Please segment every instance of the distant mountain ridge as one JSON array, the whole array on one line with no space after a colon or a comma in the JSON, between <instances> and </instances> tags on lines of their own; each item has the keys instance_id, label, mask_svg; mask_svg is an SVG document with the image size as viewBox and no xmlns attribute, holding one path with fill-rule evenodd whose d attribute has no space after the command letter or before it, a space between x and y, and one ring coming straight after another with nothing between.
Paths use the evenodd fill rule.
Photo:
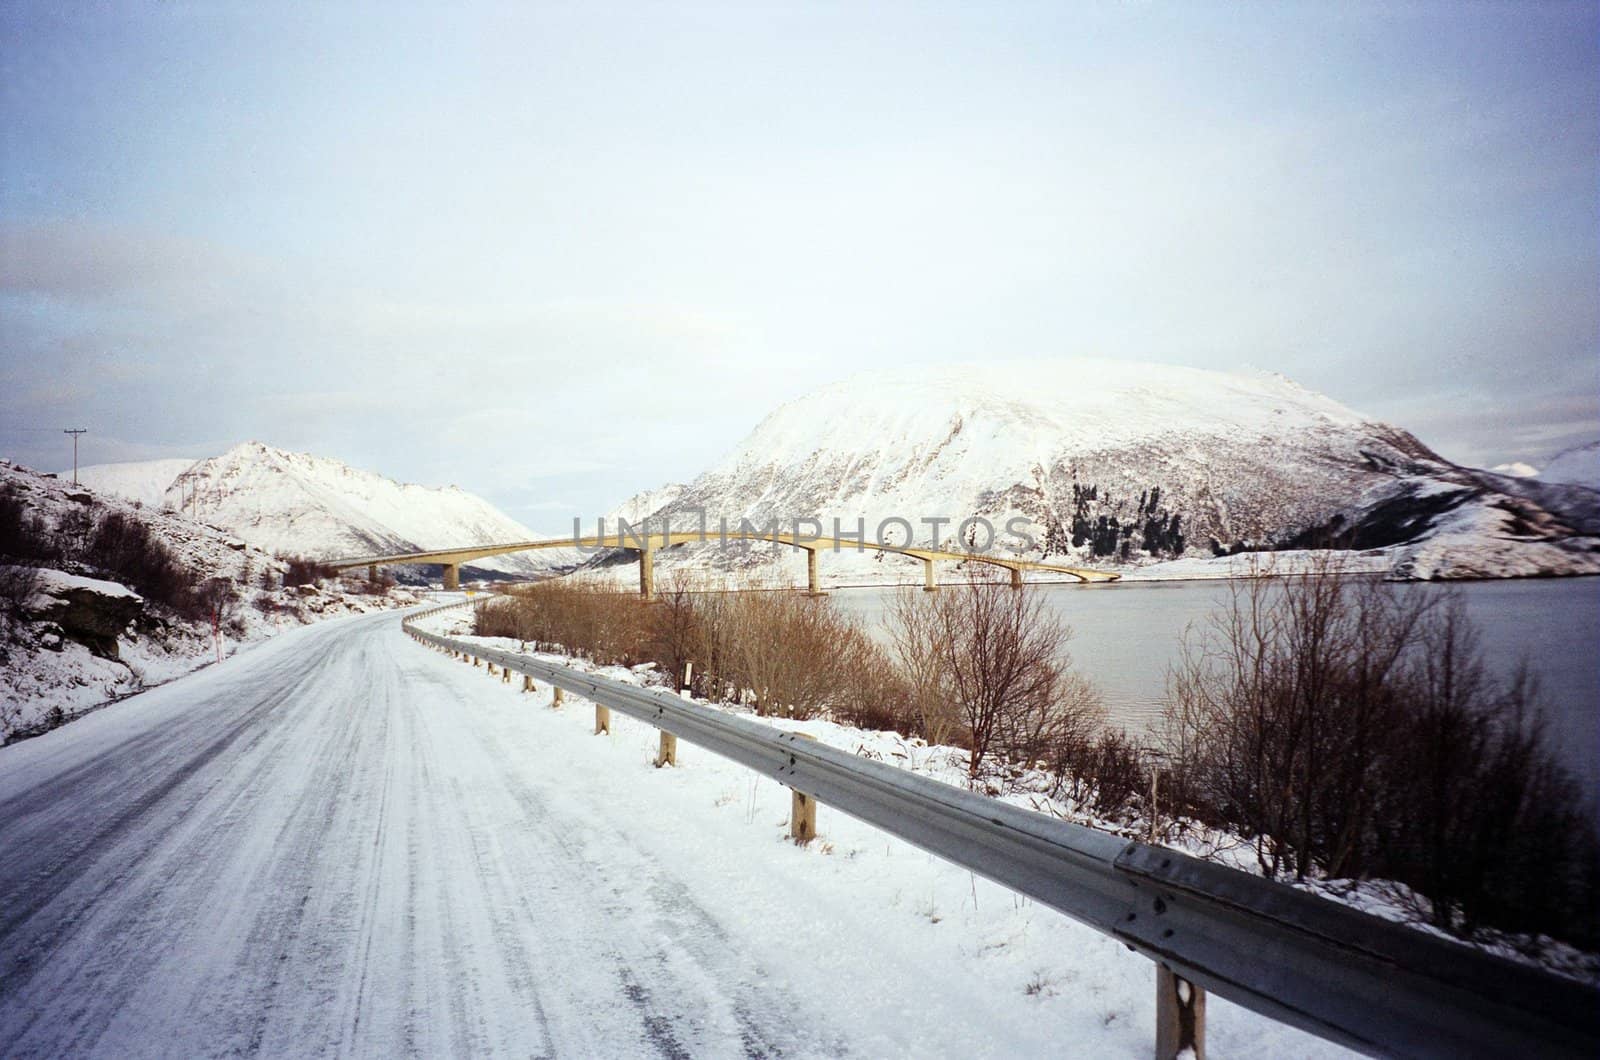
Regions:
<instances>
[{"instance_id":1,"label":"distant mountain ridge","mask_svg":"<svg viewBox=\"0 0 1600 1060\"><path fill-rule=\"evenodd\" d=\"M196 458L187 457L147 461L92 465L80 468L77 473L80 482L92 489L158 508L164 505L167 491L176 479L196 462Z\"/></svg>"},{"instance_id":2,"label":"distant mountain ridge","mask_svg":"<svg viewBox=\"0 0 1600 1060\"><path fill-rule=\"evenodd\" d=\"M168 461L93 466L79 470L84 483L150 504L188 512L201 521L226 529L268 551L337 558L376 553L415 551L463 544L527 540L537 535L481 498L454 486L434 487L399 482L376 473L353 468L336 459L287 451L253 441L239 444L221 455L188 462ZM473 562L472 567L516 574L542 569L524 553ZM174 472L154 500L154 484L169 470Z\"/></svg>"},{"instance_id":3,"label":"distant mountain ridge","mask_svg":"<svg viewBox=\"0 0 1600 1060\"><path fill-rule=\"evenodd\" d=\"M994 551L1091 565L1116 566L1241 550L1323 545L1393 549L1396 573L1427 578L1600 571L1600 542L1589 491L1458 467L1406 431L1367 417L1274 373L1226 372L1093 359L870 372L814 391L773 411L728 457L679 490L666 491L653 514L692 529L702 508L711 523L815 517L865 523L869 534L891 516L912 522L917 542L959 549L985 547L977 526L958 539L958 521L977 515L999 530L1017 518L1035 543L1022 549L1003 536ZM695 561L685 549L687 561L733 567L763 565L777 555L725 554ZM926 518L947 519L933 541Z\"/></svg>"},{"instance_id":4,"label":"distant mountain ridge","mask_svg":"<svg viewBox=\"0 0 1600 1060\"><path fill-rule=\"evenodd\" d=\"M1585 486L1592 489L1600 490L1600 440L1582 445L1571 447L1555 455L1537 474L1541 481Z\"/></svg>"}]
</instances>

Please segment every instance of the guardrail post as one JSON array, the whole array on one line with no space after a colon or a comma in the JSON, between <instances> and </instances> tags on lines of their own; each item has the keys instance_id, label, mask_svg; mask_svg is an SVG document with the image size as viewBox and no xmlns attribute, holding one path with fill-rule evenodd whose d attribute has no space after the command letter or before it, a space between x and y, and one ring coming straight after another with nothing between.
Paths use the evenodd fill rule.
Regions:
<instances>
[{"instance_id":1,"label":"guardrail post","mask_svg":"<svg viewBox=\"0 0 1600 1060\"><path fill-rule=\"evenodd\" d=\"M1164 964L1156 964L1157 1009L1156 1060L1176 1060L1181 1057L1205 1060L1204 1028L1206 991L1171 971Z\"/></svg>"},{"instance_id":2,"label":"guardrail post","mask_svg":"<svg viewBox=\"0 0 1600 1060\"><path fill-rule=\"evenodd\" d=\"M475 668L481 666L481 661L475 654L472 658L472 664Z\"/></svg>"},{"instance_id":3,"label":"guardrail post","mask_svg":"<svg viewBox=\"0 0 1600 1060\"><path fill-rule=\"evenodd\" d=\"M654 763L657 768L669 765L676 767L677 763L677 737L663 729L660 733L660 739L658 755Z\"/></svg>"},{"instance_id":4,"label":"guardrail post","mask_svg":"<svg viewBox=\"0 0 1600 1060\"><path fill-rule=\"evenodd\" d=\"M789 837L798 845L805 845L816 837L816 805L814 797L791 788L791 815ZM805 733L795 732L793 736L801 739L816 740L814 736Z\"/></svg>"},{"instance_id":5,"label":"guardrail post","mask_svg":"<svg viewBox=\"0 0 1600 1060\"><path fill-rule=\"evenodd\" d=\"M595 735L602 734L610 735L611 730L611 713L610 708L596 704L595 711Z\"/></svg>"},{"instance_id":6,"label":"guardrail post","mask_svg":"<svg viewBox=\"0 0 1600 1060\"><path fill-rule=\"evenodd\" d=\"M492 679L498 672L493 662L489 662L487 666L487 673Z\"/></svg>"},{"instance_id":7,"label":"guardrail post","mask_svg":"<svg viewBox=\"0 0 1600 1060\"><path fill-rule=\"evenodd\" d=\"M522 689L523 693L531 693L537 691L531 675L524 675Z\"/></svg>"},{"instance_id":8,"label":"guardrail post","mask_svg":"<svg viewBox=\"0 0 1600 1060\"><path fill-rule=\"evenodd\" d=\"M563 689L557 685L553 687L552 709L558 709L562 706L563 700Z\"/></svg>"},{"instance_id":9,"label":"guardrail post","mask_svg":"<svg viewBox=\"0 0 1600 1060\"><path fill-rule=\"evenodd\" d=\"M511 671L507 666L502 669L502 683L510 683L511 675Z\"/></svg>"}]
</instances>

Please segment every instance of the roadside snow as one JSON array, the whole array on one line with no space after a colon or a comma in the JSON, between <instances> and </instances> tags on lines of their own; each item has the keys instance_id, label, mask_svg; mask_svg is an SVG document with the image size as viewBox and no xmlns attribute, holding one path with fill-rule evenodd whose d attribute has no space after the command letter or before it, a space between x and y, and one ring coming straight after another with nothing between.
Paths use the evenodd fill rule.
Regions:
<instances>
[{"instance_id":1,"label":"roadside snow","mask_svg":"<svg viewBox=\"0 0 1600 1060\"><path fill-rule=\"evenodd\" d=\"M786 731L804 732L821 743L958 787L967 787L967 753L960 748L938 745L890 731L860 729L819 718L804 721L774 717L757 718L746 708L696 700L703 705L738 714ZM1148 841L1148 819L1109 820L1068 798L1052 796L1056 778L1042 770L1014 768L1001 779L987 782L984 793L1003 802L1120 836ZM1469 945L1429 924L1431 909L1426 897L1390 880L1309 880L1297 885L1320 896L1460 944ZM663 682L651 664L632 669L597 665L569 655L526 651L516 639L473 636L473 612L465 606L437 612L414 621L420 629L468 643L526 654L537 660L644 686ZM1485 930L1470 946L1600 987L1600 954L1587 953L1555 939L1514 936ZM1245 839L1184 819L1180 827L1164 829L1159 844L1256 876L1262 873L1252 845ZM1279 553L1304 560L1319 553Z\"/></svg>"},{"instance_id":2,"label":"roadside snow","mask_svg":"<svg viewBox=\"0 0 1600 1060\"><path fill-rule=\"evenodd\" d=\"M610 739L593 737L591 703L570 693L556 711L547 685L532 694L436 655L461 683L476 687L476 704L502 718L509 753L559 765L563 786L598 820L597 831L623 831L638 849L673 866L729 936L725 943L761 948L772 985L810 998L843 1032L838 1052L871 1056L1149 1056L1154 1036L1154 971L1151 963L1101 934L845 815L819 808L819 840L801 849L786 840L790 794L782 785L681 742L678 768L654 769L657 730L614 713ZM1324 1057L1352 1055L1340 1048L1214 997L1209 1000L1208 1047L1212 1055L1240 1057ZM824 722L766 719L776 727L804 731L830 744L943 779L954 779L962 767L960 752ZM418 624L432 632L461 637L472 619L465 609L430 616ZM618 667L585 667L610 678L644 683L651 675ZM518 647L504 638L469 638L485 645ZM1043 809L1025 794L1007 800ZM539 655L543 659L584 667L565 657Z\"/></svg>"}]
</instances>

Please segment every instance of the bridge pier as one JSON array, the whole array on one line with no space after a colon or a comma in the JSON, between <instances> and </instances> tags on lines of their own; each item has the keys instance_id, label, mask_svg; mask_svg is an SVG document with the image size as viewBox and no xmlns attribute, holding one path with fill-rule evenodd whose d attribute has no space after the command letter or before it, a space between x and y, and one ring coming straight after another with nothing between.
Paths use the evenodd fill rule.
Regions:
<instances>
[{"instance_id":1,"label":"bridge pier","mask_svg":"<svg viewBox=\"0 0 1600 1060\"><path fill-rule=\"evenodd\" d=\"M825 594L820 590L817 549L806 549L807 563L808 593L812 596L820 596Z\"/></svg>"},{"instance_id":2,"label":"bridge pier","mask_svg":"<svg viewBox=\"0 0 1600 1060\"><path fill-rule=\"evenodd\" d=\"M639 584L641 597L646 601L652 600L654 593L653 564L653 550L648 548L638 549L639 555Z\"/></svg>"},{"instance_id":3,"label":"bridge pier","mask_svg":"<svg viewBox=\"0 0 1600 1060\"><path fill-rule=\"evenodd\" d=\"M459 579L460 564L445 564L443 568L443 588L447 591L458 591L460 586Z\"/></svg>"},{"instance_id":4,"label":"bridge pier","mask_svg":"<svg viewBox=\"0 0 1600 1060\"><path fill-rule=\"evenodd\" d=\"M924 591L930 592L937 591L938 587L935 573L934 560L930 559L923 559L924 565L925 580Z\"/></svg>"}]
</instances>

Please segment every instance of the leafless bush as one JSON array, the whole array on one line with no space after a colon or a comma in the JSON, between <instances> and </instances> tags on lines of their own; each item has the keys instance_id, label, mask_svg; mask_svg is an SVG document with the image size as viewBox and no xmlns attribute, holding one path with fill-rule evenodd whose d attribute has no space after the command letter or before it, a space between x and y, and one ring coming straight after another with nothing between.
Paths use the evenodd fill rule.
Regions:
<instances>
[{"instance_id":1,"label":"leafless bush","mask_svg":"<svg viewBox=\"0 0 1600 1060\"><path fill-rule=\"evenodd\" d=\"M733 597L732 671L748 694L758 714L810 718L835 705L857 654L871 650L864 634L824 598L792 592L746 592Z\"/></svg>"},{"instance_id":2,"label":"leafless bush","mask_svg":"<svg viewBox=\"0 0 1600 1060\"><path fill-rule=\"evenodd\" d=\"M145 599L168 607L189 618L201 618L201 610L194 593L194 577L141 520L112 510L101 516L89 538L83 553L87 562L137 590Z\"/></svg>"},{"instance_id":3,"label":"leafless bush","mask_svg":"<svg viewBox=\"0 0 1600 1060\"><path fill-rule=\"evenodd\" d=\"M871 700L882 688L869 676L887 669L881 654L860 629L826 600L786 591L706 591L683 574L674 574L651 604L602 584L569 577L522 588L481 611L475 628L481 635L510 636L547 650L565 650L602 662L632 665L650 661L677 683L692 663L694 691L713 700L750 703L758 713L805 718L825 712L858 716L874 710Z\"/></svg>"},{"instance_id":4,"label":"leafless bush","mask_svg":"<svg viewBox=\"0 0 1600 1060\"><path fill-rule=\"evenodd\" d=\"M229 622L235 614L240 599L240 595L232 580L225 577L216 577L205 580L195 588L193 598L194 607L200 616L209 618L218 625Z\"/></svg>"},{"instance_id":5,"label":"leafless bush","mask_svg":"<svg viewBox=\"0 0 1600 1060\"><path fill-rule=\"evenodd\" d=\"M1105 816L1114 816L1125 812L1150 790L1150 771L1144 748L1120 730L1104 729L1096 733L1070 736L1060 740L1053 747L1048 767L1055 778L1054 794Z\"/></svg>"},{"instance_id":6,"label":"leafless bush","mask_svg":"<svg viewBox=\"0 0 1600 1060\"><path fill-rule=\"evenodd\" d=\"M38 516L29 513L20 491L10 484L0 490L0 555L17 559L51 559L56 553L55 544L50 533Z\"/></svg>"},{"instance_id":7,"label":"leafless bush","mask_svg":"<svg viewBox=\"0 0 1600 1060\"><path fill-rule=\"evenodd\" d=\"M1169 682L1165 741L1174 766L1172 790L1180 810L1249 838L1267 875L1374 876L1399 880L1428 895L1439 927L1469 931L1480 924L1593 938L1600 844L1578 786L1545 745L1532 687L1524 677L1503 684L1490 678L1459 597L1428 597L1373 580L1346 578L1330 560L1309 575L1244 581L1204 633L1190 637Z\"/></svg>"},{"instance_id":8,"label":"leafless bush","mask_svg":"<svg viewBox=\"0 0 1600 1060\"><path fill-rule=\"evenodd\" d=\"M9 611L16 612L26 606L38 589L41 579L38 568L22 565L0 565L0 601Z\"/></svg>"},{"instance_id":9,"label":"leafless bush","mask_svg":"<svg viewBox=\"0 0 1600 1060\"><path fill-rule=\"evenodd\" d=\"M1066 649L1071 631L1049 612L1037 591L1013 588L994 580L981 580L918 596L907 590L897 597L891 610L896 624L897 652L922 716L948 725L946 712L952 703L969 751L969 778L976 781L994 757L1033 765L1047 759L1058 744L1088 738L1102 723L1103 711L1094 688L1071 671Z\"/></svg>"},{"instance_id":10,"label":"leafless bush","mask_svg":"<svg viewBox=\"0 0 1600 1060\"><path fill-rule=\"evenodd\" d=\"M330 565L305 556L280 554L279 558L288 564L283 576L283 586L287 588L310 584L316 584L337 578L339 572Z\"/></svg>"},{"instance_id":11,"label":"leafless bush","mask_svg":"<svg viewBox=\"0 0 1600 1060\"><path fill-rule=\"evenodd\" d=\"M380 572L376 579L370 578L363 574L344 574L339 577L339 590L353 595L362 595L381 596L387 594L397 583L394 577L385 572Z\"/></svg>"},{"instance_id":12,"label":"leafless bush","mask_svg":"<svg viewBox=\"0 0 1600 1060\"><path fill-rule=\"evenodd\" d=\"M543 650L566 651L606 664L635 664L641 660L639 650L644 631L645 617L640 599L631 594L620 593L604 585L573 578L565 578L520 588L478 610L476 629L480 635L516 637Z\"/></svg>"},{"instance_id":13,"label":"leafless bush","mask_svg":"<svg viewBox=\"0 0 1600 1060\"><path fill-rule=\"evenodd\" d=\"M906 585L899 588L889 602L887 616L893 631L892 651L898 666L918 733L931 744L951 744L961 731L962 715L946 660L950 647L943 637L939 611L919 587Z\"/></svg>"}]
</instances>

